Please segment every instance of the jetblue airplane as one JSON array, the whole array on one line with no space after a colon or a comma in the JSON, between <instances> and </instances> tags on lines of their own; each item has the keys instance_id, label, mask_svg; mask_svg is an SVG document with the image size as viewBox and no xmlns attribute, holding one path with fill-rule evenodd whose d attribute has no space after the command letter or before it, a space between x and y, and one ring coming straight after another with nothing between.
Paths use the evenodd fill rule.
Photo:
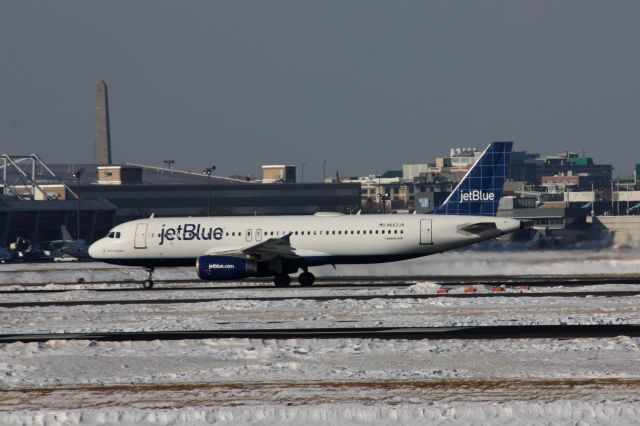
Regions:
<instances>
[{"instance_id":1,"label":"jetblue airplane","mask_svg":"<svg viewBox=\"0 0 640 426\"><path fill-rule=\"evenodd\" d=\"M331 264L363 264L396 261L424 256L465 246L513 232L523 226L519 220L496 217L513 142L495 142L490 144L443 204L432 214L343 215L338 213L320 213L310 216L183 217L141 219L117 225L107 235L90 246L89 253L92 258L109 263L144 267L149 274L143 286L150 289L153 285L153 272L155 267L178 266L194 266L200 279L213 281L242 279L249 277L273 277L276 287L287 287L291 281L289 274L302 270L298 277L299 285L311 286L315 279L309 267Z\"/></svg>"}]
</instances>

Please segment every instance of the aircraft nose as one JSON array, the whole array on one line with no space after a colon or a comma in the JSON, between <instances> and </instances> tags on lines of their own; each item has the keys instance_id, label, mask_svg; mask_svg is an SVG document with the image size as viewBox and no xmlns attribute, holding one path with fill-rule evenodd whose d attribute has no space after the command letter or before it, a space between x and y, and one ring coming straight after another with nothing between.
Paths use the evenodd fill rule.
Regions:
<instances>
[{"instance_id":1,"label":"aircraft nose","mask_svg":"<svg viewBox=\"0 0 640 426\"><path fill-rule=\"evenodd\" d=\"M99 240L95 242L89 247L88 252L90 257L95 259L99 258L101 240Z\"/></svg>"}]
</instances>

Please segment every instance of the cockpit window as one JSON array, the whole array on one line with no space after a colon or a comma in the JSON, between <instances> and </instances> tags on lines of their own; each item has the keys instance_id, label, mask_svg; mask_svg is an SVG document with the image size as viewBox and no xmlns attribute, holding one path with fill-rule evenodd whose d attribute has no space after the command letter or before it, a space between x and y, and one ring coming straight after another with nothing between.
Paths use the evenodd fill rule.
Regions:
<instances>
[{"instance_id":1,"label":"cockpit window","mask_svg":"<svg viewBox=\"0 0 640 426\"><path fill-rule=\"evenodd\" d=\"M109 238L114 238L115 236L115 232L109 232L108 237Z\"/></svg>"},{"instance_id":2,"label":"cockpit window","mask_svg":"<svg viewBox=\"0 0 640 426\"><path fill-rule=\"evenodd\" d=\"M118 239L120 239L121 235L121 234L120 232L116 232L115 234L115 238Z\"/></svg>"}]
</instances>

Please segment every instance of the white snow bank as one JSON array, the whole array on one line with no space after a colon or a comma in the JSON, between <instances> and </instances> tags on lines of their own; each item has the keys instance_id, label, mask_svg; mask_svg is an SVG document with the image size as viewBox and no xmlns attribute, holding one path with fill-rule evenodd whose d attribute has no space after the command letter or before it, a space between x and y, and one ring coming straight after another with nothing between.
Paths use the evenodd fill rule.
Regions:
<instances>
[{"instance_id":1,"label":"white snow bank","mask_svg":"<svg viewBox=\"0 0 640 426\"><path fill-rule=\"evenodd\" d=\"M625 337L599 339L566 339L449 340L299 339L273 340L247 339L216 339L137 342L52 341L41 343L22 343L0 344L0 387L7 391L17 387L52 386L67 384L102 385L125 383L135 384L206 383L254 383L290 380L297 382L363 380L433 380L471 378L476 379L517 379L628 378L640 377L640 339ZM620 389L622 395L628 394L628 390ZM0 400L0 411L5 405Z\"/></svg>"},{"instance_id":2,"label":"white snow bank","mask_svg":"<svg viewBox=\"0 0 640 426\"><path fill-rule=\"evenodd\" d=\"M424 282L419 282L415 284L408 287L406 292L410 294L432 294L436 291L441 288L441 285L435 282L426 281Z\"/></svg>"}]
</instances>

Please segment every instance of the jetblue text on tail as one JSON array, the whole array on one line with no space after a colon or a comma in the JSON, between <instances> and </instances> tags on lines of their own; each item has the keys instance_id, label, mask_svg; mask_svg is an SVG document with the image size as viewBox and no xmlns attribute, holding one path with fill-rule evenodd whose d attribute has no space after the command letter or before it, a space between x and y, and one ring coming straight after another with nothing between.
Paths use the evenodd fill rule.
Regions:
<instances>
[{"instance_id":1,"label":"jetblue text on tail","mask_svg":"<svg viewBox=\"0 0 640 426\"><path fill-rule=\"evenodd\" d=\"M460 202L471 201L495 201L495 194L491 192L490 193L486 193L480 190L471 190L473 191L460 192Z\"/></svg>"}]
</instances>

